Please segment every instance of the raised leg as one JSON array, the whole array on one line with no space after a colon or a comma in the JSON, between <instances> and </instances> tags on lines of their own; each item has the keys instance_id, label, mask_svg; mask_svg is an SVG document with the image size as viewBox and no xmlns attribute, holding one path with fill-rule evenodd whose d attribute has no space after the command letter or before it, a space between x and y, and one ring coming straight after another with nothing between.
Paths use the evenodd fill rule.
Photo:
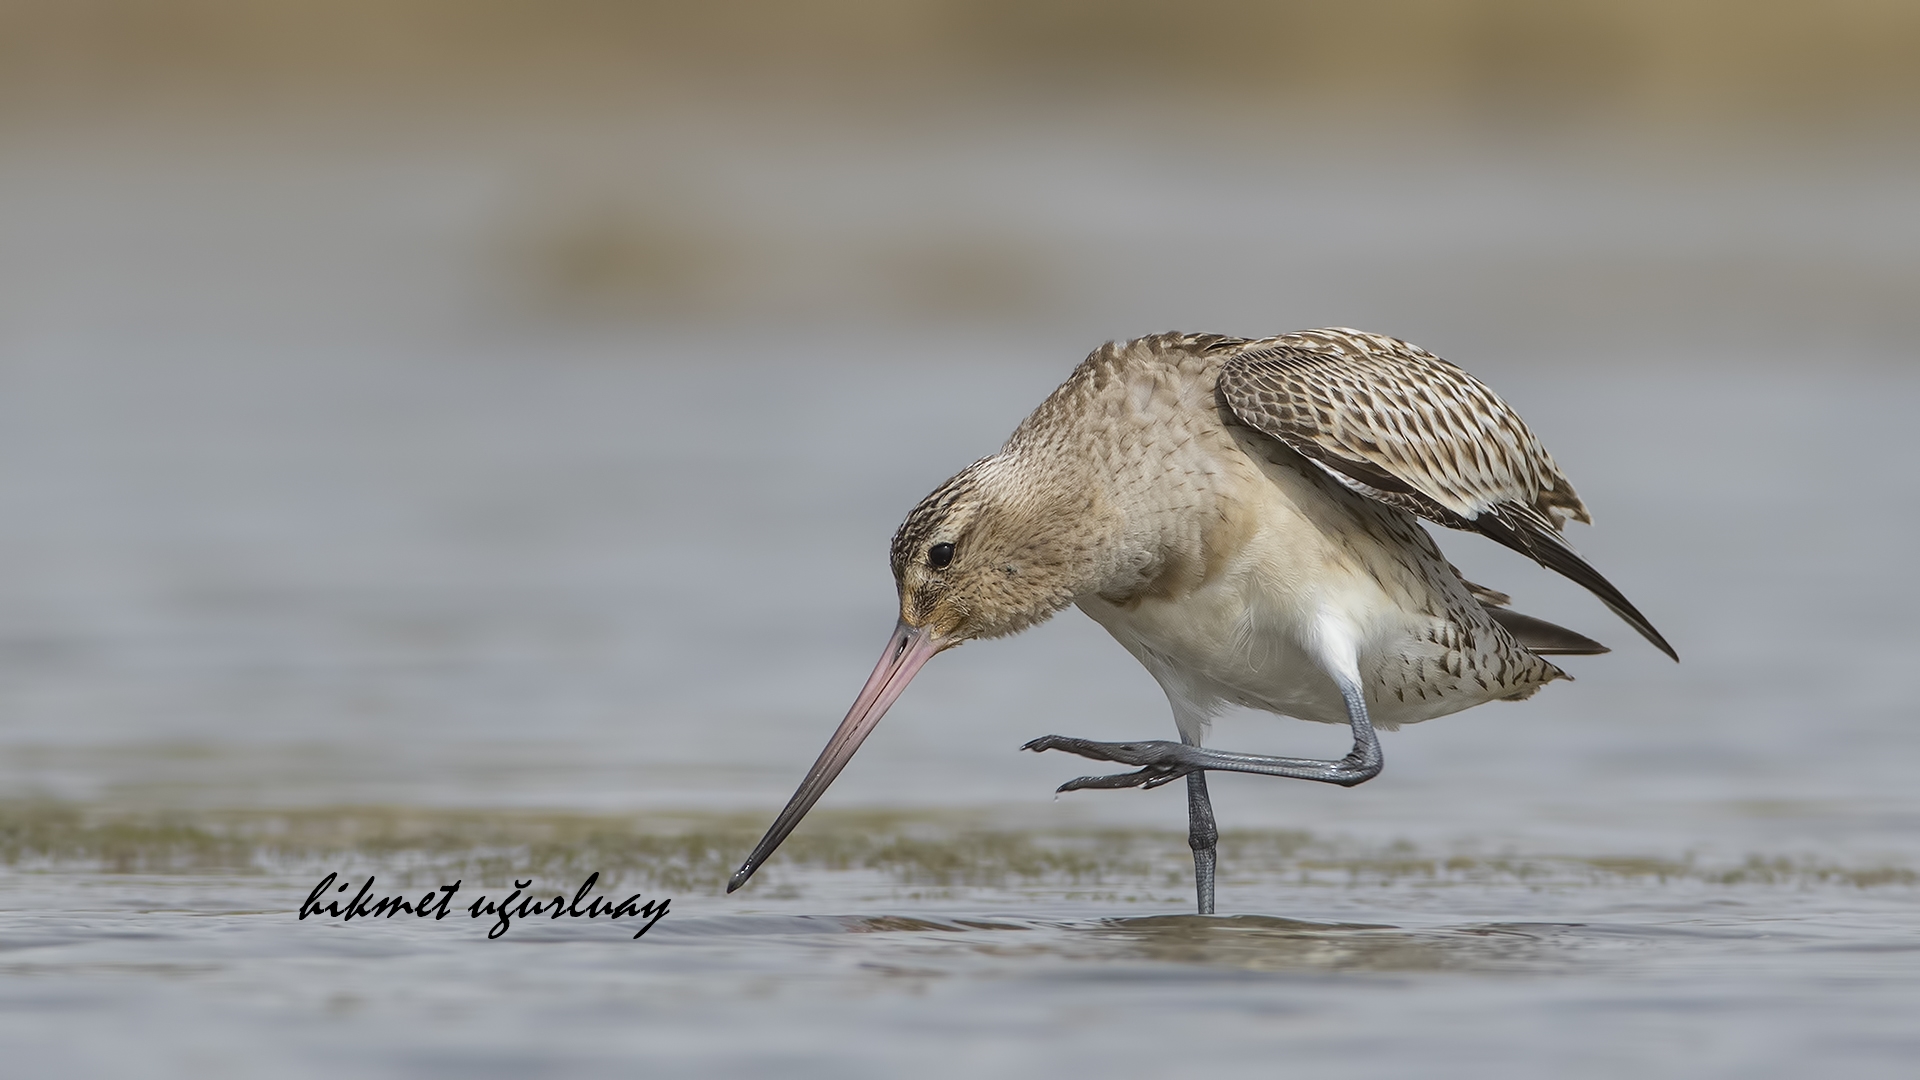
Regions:
<instances>
[{"instance_id":1,"label":"raised leg","mask_svg":"<svg viewBox=\"0 0 1920 1080\"><path fill-rule=\"evenodd\" d=\"M1022 748L1037 751L1058 749L1090 758L1140 766L1136 772L1075 778L1059 786L1058 792L1092 788L1158 787L1182 776L1187 778L1189 810L1189 845L1193 852L1199 914L1213 914L1218 835L1204 774L1208 769L1303 779L1354 787L1379 774L1384 760L1361 690L1355 681L1337 678L1347 707L1355 744L1342 760L1299 759L1218 751L1186 743L1161 740L1125 743L1108 743L1051 735L1030 741Z\"/></svg>"},{"instance_id":2,"label":"raised leg","mask_svg":"<svg viewBox=\"0 0 1920 1080\"><path fill-rule=\"evenodd\" d=\"M1355 742L1348 755L1338 760L1302 759L1228 752L1164 740L1112 743L1049 735L1030 741L1022 749L1041 751L1056 749L1091 758L1141 767L1136 772L1075 778L1057 788L1061 792L1090 788L1156 787L1202 770L1242 772L1354 786L1377 776L1384 760L1359 687L1341 685Z\"/></svg>"},{"instance_id":3,"label":"raised leg","mask_svg":"<svg viewBox=\"0 0 1920 1080\"><path fill-rule=\"evenodd\" d=\"M1208 915L1215 913L1215 875L1218 833L1210 802L1204 770L1187 773L1189 808L1189 845L1192 850L1195 867L1196 889L1199 914Z\"/></svg>"}]
</instances>

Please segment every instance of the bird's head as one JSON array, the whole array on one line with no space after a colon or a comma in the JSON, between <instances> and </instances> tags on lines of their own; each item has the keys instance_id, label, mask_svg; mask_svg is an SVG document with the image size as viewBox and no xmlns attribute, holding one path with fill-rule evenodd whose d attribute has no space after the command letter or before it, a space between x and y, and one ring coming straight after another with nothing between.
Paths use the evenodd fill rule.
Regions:
<instances>
[{"instance_id":1,"label":"bird's head","mask_svg":"<svg viewBox=\"0 0 1920 1080\"><path fill-rule=\"evenodd\" d=\"M899 595L901 625L923 629L944 648L969 640L1014 634L1046 619L1068 605L1082 586L1089 545L1082 534L1090 519L1088 494L1026 476L1016 462L996 455L968 467L929 494L903 521L891 545L891 565Z\"/></svg>"},{"instance_id":2,"label":"bird's head","mask_svg":"<svg viewBox=\"0 0 1920 1080\"><path fill-rule=\"evenodd\" d=\"M922 666L936 654L968 640L1013 634L1058 613L1082 591L1095 544L1085 535L1097 496L1089 489L1029 475L1014 461L998 455L968 467L929 494L905 519L892 541L891 563L899 594L900 618L879 662L844 720L760 844L728 883L729 893L739 887L797 826Z\"/></svg>"}]
</instances>

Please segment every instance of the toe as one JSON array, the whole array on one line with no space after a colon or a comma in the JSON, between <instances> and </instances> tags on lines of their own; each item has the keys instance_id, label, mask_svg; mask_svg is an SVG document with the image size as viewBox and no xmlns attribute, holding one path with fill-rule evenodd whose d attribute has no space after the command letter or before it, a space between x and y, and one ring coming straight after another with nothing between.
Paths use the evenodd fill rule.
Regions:
<instances>
[{"instance_id":1,"label":"toe","mask_svg":"<svg viewBox=\"0 0 1920 1080\"><path fill-rule=\"evenodd\" d=\"M1155 770L1142 769L1135 772L1097 776L1083 776L1062 784L1056 789L1056 793L1087 789L1111 789L1135 787L1146 785L1151 786L1151 782L1157 774Z\"/></svg>"}]
</instances>

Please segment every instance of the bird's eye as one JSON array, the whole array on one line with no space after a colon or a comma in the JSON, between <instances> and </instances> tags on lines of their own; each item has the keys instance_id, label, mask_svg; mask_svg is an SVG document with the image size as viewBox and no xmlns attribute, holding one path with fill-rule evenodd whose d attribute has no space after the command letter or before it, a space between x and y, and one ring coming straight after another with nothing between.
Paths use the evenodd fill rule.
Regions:
<instances>
[{"instance_id":1,"label":"bird's eye","mask_svg":"<svg viewBox=\"0 0 1920 1080\"><path fill-rule=\"evenodd\" d=\"M945 569L952 561L954 554L954 544L946 542L933 544L928 551L928 565L935 570Z\"/></svg>"}]
</instances>

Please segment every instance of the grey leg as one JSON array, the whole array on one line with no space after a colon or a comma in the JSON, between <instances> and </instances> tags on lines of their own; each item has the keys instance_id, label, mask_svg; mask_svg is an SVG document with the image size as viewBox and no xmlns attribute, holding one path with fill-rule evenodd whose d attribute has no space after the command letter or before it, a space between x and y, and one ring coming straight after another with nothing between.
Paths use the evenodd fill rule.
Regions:
<instances>
[{"instance_id":1,"label":"grey leg","mask_svg":"<svg viewBox=\"0 0 1920 1080\"><path fill-rule=\"evenodd\" d=\"M1186 775L1189 801L1189 844L1193 854L1199 915L1210 915L1215 913L1215 875L1218 833L1210 802L1204 771L1192 771Z\"/></svg>"},{"instance_id":2,"label":"grey leg","mask_svg":"<svg viewBox=\"0 0 1920 1080\"><path fill-rule=\"evenodd\" d=\"M1158 787L1180 777L1194 775L1204 770L1221 770L1317 781L1346 786L1358 785L1378 775L1384 762L1360 687L1341 683L1355 743L1348 755L1336 761L1291 758L1226 752L1164 740L1124 743L1107 743L1050 735L1031 741L1022 748L1037 751L1057 749L1090 758L1140 767L1137 772L1076 778L1058 787L1060 792L1090 788Z\"/></svg>"}]
</instances>

